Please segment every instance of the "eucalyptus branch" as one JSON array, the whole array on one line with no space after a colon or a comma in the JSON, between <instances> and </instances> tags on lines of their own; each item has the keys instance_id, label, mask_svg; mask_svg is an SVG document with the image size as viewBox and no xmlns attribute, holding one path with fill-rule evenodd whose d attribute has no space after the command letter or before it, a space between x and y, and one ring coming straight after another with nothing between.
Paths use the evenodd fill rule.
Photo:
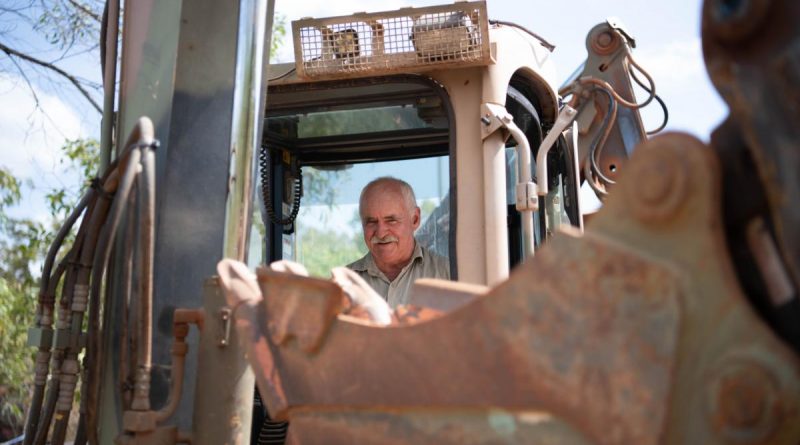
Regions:
<instances>
[{"instance_id":1,"label":"eucalyptus branch","mask_svg":"<svg viewBox=\"0 0 800 445\"><path fill-rule=\"evenodd\" d=\"M18 71L26 83L33 97L36 107L36 108L40 108L40 101L38 96L30 80L22 67L14 58L11 58L12 63L15 65Z\"/></svg>"},{"instance_id":2,"label":"eucalyptus branch","mask_svg":"<svg viewBox=\"0 0 800 445\"><path fill-rule=\"evenodd\" d=\"M99 113L102 113L102 109L97 102L93 99L88 91L84 87L77 78L55 65L23 53L7 46L0 41L0 49L10 57L16 57L48 69L53 71L70 81L91 104Z\"/></svg>"}]
</instances>

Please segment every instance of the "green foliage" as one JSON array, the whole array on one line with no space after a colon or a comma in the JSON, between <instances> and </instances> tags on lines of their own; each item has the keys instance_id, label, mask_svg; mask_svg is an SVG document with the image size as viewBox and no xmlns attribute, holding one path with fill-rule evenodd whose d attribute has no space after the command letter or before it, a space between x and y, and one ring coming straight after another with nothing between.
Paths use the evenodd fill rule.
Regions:
<instances>
[{"instance_id":1,"label":"green foliage","mask_svg":"<svg viewBox=\"0 0 800 445\"><path fill-rule=\"evenodd\" d=\"M21 199L20 181L15 177L11 173L7 168L0 167L0 218L4 217L5 213L2 211L7 207L15 204Z\"/></svg>"},{"instance_id":2,"label":"green foliage","mask_svg":"<svg viewBox=\"0 0 800 445\"><path fill-rule=\"evenodd\" d=\"M62 50L71 48L77 44L91 46L97 45L99 41L100 29L100 11L102 11L102 2L95 0L43 0L42 5L42 12L33 28L45 37L49 44Z\"/></svg>"},{"instance_id":3,"label":"green foliage","mask_svg":"<svg viewBox=\"0 0 800 445\"><path fill-rule=\"evenodd\" d=\"M285 37L287 32L286 27L286 17L284 14L276 13L274 17L270 50L270 61L274 60L276 54L279 48L283 46Z\"/></svg>"},{"instance_id":4,"label":"green foliage","mask_svg":"<svg viewBox=\"0 0 800 445\"><path fill-rule=\"evenodd\" d=\"M33 323L33 311L34 295L30 286L22 285L0 277L0 336L1 340L0 345L0 396L0 424L9 425L19 425L31 385L31 373L33 361L33 349L26 347L26 339L27 327Z\"/></svg>"},{"instance_id":5,"label":"green foliage","mask_svg":"<svg viewBox=\"0 0 800 445\"><path fill-rule=\"evenodd\" d=\"M430 199L423 201L420 207L421 211L421 221L425 221L429 215L431 215L436 208L437 204L433 199Z\"/></svg>"},{"instance_id":6,"label":"green foliage","mask_svg":"<svg viewBox=\"0 0 800 445\"><path fill-rule=\"evenodd\" d=\"M0 405L0 425L14 426L19 424L23 414L22 410L31 384L32 351L25 347L27 327L31 325L33 318L33 306L36 278L28 266L30 261L38 257L41 250L40 240L43 227L35 222L10 217L7 213L7 209L19 203L21 196L21 181L12 175L8 169L0 167L0 256L3 260L0 264L0 340Z\"/></svg>"},{"instance_id":7,"label":"green foliage","mask_svg":"<svg viewBox=\"0 0 800 445\"><path fill-rule=\"evenodd\" d=\"M302 172L303 176L303 195L302 202L304 205L325 204L330 208L336 201L338 194L338 185L346 182L350 180L349 172L345 170L322 170L310 167L305 167Z\"/></svg>"},{"instance_id":8,"label":"green foliage","mask_svg":"<svg viewBox=\"0 0 800 445\"><path fill-rule=\"evenodd\" d=\"M307 269L310 275L329 279L331 267L344 266L362 256L367 252L360 233L349 235L330 230L323 230L312 227L301 229L299 242L300 254L299 260Z\"/></svg>"},{"instance_id":9,"label":"green foliage","mask_svg":"<svg viewBox=\"0 0 800 445\"><path fill-rule=\"evenodd\" d=\"M67 187L51 190L45 195L51 216L57 220L66 218L69 214L88 184L90 179L96 175L99 162L99 141L94 139L67 140L61 150L63 155L58 161L63 171L75 173L83 182L73 187Z\"/></svg>"}]
</instances>

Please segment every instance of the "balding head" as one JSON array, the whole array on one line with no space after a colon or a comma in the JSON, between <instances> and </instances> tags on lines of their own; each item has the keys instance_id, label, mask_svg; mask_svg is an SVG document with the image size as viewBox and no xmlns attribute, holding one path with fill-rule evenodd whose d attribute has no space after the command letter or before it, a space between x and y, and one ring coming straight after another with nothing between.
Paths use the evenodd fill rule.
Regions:
<instances>
[{"instance_id":1,"label":"balding head","mask_svg":"<svg viewBox=\"0 0 800 445\"><path fill-rule=\"evenodd\" d=\"M365 200L370 194L400 193L402 197L407 210L412 211L417 207L415 195L411 186L405 181L389 176L385 176L373 180L366 185L362 190L359 201L359 215L363 218L363 210L365 206Z\"/></svg>"}]
</instances>

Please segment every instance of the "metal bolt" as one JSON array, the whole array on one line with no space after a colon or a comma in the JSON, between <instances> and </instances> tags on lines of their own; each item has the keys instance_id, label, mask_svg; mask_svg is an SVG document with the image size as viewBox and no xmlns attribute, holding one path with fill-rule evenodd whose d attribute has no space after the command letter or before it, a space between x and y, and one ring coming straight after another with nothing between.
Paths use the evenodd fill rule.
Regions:
<instances>
[{"instance_id":1,"label":"metal bolt","mask_svg":"<svg viewBox=\"0 0 800 445\"><path fill-rule=\"evenodd\" d=\"M639 196L642 202L650 204L656 204L668 196L671 184L674 182L676 174L674 165L670 163L666 163L660 165L650 162L639 175L644 180L640 183L639 192Z\"/></svg>"},{"instance_id":2,"label":"metal bolt","mask_svg":"<svg viewBox=\"0 0 800 445\"><path fill-rule=\"evenodd\" d=\"M771 372L759 363L750 360L736 359L725 364L709 385L710 420L714 428L725 440L735 443L759 443L767 438L773 431L777 424L780 408L776 379Z\"/></svg>"},{"instance_id":3,"label":"metal bolt","mask_svg":"<svg viewBox=\"0 0 800 445\"><path fill-rule=\"evenodd\" d=\"M604 48L609 47L613 40L613 38L611 35L608 31L600 33L597 37L597 41L598 45Z\"/></svg>"},{"instance_id":4,"label":"metal bolt","mask_svg":"<svg viewBox=\"0 0 800 445\"><path fill-rule=\"evenodd\" d=\"M480 120L484 125L489 126L491 123L490 115L487 114L487 115L482 116Z\"/></svg>"},{"instance_id":5,"label":"metal bolt","mask_svg":"<svg viewBox=\"0 0 800 445\"><path fill-rule=\"evenodd\" d=\"M613 30L605 29L595 34L591 42L592 49L597 53L601 55L608 55L614 52L619 47L620 39L615 35Z\"/></svg>"},{"instance_id":6,"label":"metal bolt","mask_svg":"<svg viewBox=\"0 0 800 445\"><path fill-rule=\"evenodd\" d=\"M684 135L670 135L653 139L643 144L628 164L628 174L634 178L631 182L632 186L625 187L630 200L633 213L641 220L645 222L660 222L670 219L681 208L686 197L688 186L688 175L686 163L682 156L682 146L701 144L697 139Z\"/></svg>"}]
</instances>

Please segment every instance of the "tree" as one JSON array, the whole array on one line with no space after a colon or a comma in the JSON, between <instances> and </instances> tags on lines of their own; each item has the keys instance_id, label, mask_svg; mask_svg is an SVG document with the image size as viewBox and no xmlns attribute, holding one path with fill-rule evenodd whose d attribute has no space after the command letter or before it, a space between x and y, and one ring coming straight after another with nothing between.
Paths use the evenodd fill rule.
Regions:
<instances>
[{"instance_id":1,"label":"tree","mask_svg":"<svg viewBox=\"0 0 800 445\"><path fill-rule=\"evenodd\" d=\"M80 193L85 187L85 181L50 190L46 195L50 216L46 222L31 218L10 216L8 210L12 207L19 204L22 198L22 182L7 169L0 166L0 258L4 258L0 265L0 336L3 340L0 344L0 433L0 441L20 434L24 409L32 382L32 358L34 350L26 346L27 330L33 323L41 264L58 228L62 225ZM87 178L97 167L99 145L97 140L69 140L61 149L65 156L60 160L64 170L74 170L84 175L75 177Z\"/></svg>"},{"instance_id":2,"label":"tree","mask_svg":"<svg viewBox=\"0 0 800 445\"><path fill-rule=\"evenodd\" d=\"M100 83L87 77L100 78L101 73L85 71L76 74L63 66L73 59L84 54L98 54L100 45L100 30L102 23L103 2L99 0L6 0L0 8L0 49L7 57L0 61L0 72L15 74L25 81L38 107L39 99L34 84L38 86L46 85L64 95L69 89L100 114Z\"/></svg>"}]
</instances>

